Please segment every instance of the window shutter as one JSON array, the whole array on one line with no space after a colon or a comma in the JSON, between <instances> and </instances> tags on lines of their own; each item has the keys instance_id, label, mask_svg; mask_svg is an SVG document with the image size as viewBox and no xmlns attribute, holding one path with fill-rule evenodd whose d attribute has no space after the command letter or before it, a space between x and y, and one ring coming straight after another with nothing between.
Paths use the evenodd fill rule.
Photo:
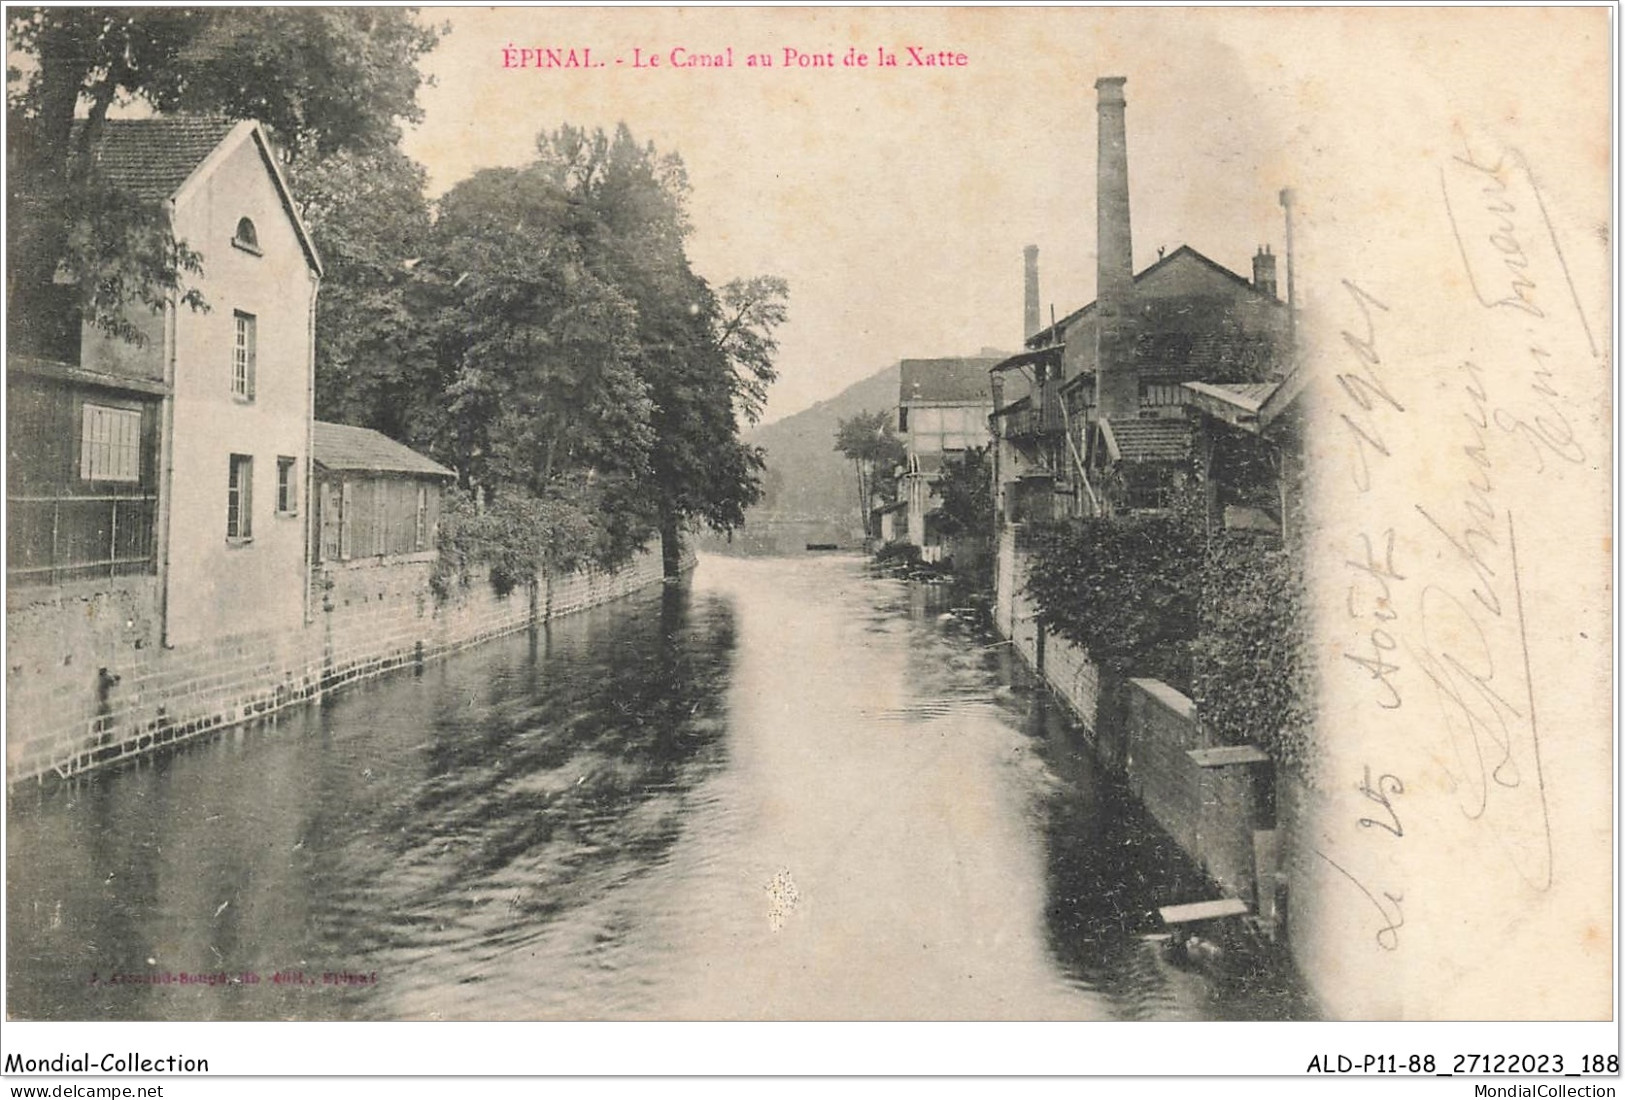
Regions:
<instances>
[{"instance_id":1,"label":"window shutter","mask_svg":"<svg viewBox=\"0 0 1625 1100\"><path fill-rule=\"evenodd\" d=\"M318 561L323 562L337 556L337 518L334 512L334 504L331 483L322 480L319 488L317 505L319 509L320 523L318 535Z\"/></svg>"},{"instance_id":2,"label":"window shutter","mask_svg":"<svg viewBox=\"0 0 1625 1100\"><path fill-rule=\"evenodd\" d=\"M242 462L241 487L241 534L244 539L252 538L252 518L253 514L252 495L253 470L251 457L243 457Z\"/></svg>"},{"instance_id":3,"label":"window shutter","mask_svg":"<svg viewBox=\"0 0 1625 1100\"><path fill-rule=\"evenodd\" d=\"M96 407L87 403L83 407L80 450L80 479L89 481L92 477L92 455L96 438Z\"/></svg>"},{"instance_id":4,"label":"window shutter","mask_svg":"<svg viewBox=\"0 0 1625 1100\"><path fill-rule=\"evenodd\" d=\"M351 557L352 525L353 520L352 511L353 496L351 480L346 479L341 484L339 543L339 556L341 560L347 560Z\"/></svg>"}]
</instances>

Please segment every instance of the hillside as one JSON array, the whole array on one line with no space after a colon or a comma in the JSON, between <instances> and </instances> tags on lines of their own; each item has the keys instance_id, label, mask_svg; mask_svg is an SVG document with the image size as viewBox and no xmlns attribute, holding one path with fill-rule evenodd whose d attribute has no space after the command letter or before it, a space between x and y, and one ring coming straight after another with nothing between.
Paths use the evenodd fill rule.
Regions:
<instances>
[{"instance_id":1,"label":"hillside","mask_svg":"<svg viewBox=\"0 0 1625 1100\"><path fill-rule=\"evenodd\" d=\"M749 440L766 448L768 464L764 479L765 498L751 515L793 516L818 519L861 528L855 480L851 464L833 449L838 422L859 413L895 408L898 402L899 364L892 364L828 399L798 413L751 431Z\"/></svg>"},{"instance_id":2,"label":"hillside","mask_svg":"<svg viewBox=\"0 0 1625 1100\"><path fill-rule=\"evenodd\" d=\"M747 438L768 451L763 500L749 515L759 522L797 519L841 529L840 542L861 537L862 521L858 508L855 475L850 462L833 449L838 422L860 413L895 409L899 401L900 364L894 363L806 410L754 430ZM981 348L977 356L1001 358L1008 354L991 348Z\"/></svg>"}]
</instances>

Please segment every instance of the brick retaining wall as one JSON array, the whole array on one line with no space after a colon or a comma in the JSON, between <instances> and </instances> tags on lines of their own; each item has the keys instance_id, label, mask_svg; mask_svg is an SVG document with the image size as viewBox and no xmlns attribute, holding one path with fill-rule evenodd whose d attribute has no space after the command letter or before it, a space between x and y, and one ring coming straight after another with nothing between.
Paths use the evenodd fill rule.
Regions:
<instances>
[{"instance_id":1,"label":"brick retaining wall","mask_svg":"<svg viewBox=\"0 0 1625 1100\"><path fill-rule=\"evenodd\" d=\"M548 620L616 599L662 580L660 554L646 552L620 571L585 570L539 580L534 607L528 587L500 596L482 578L440 603L427 587L433 555L414 555L400 560L351 563L318 575L310 622L296 631L250 631L200 644L164 649L155 637L156 587L149 577L100 592L41 591L14 598L7 610L7 782L53 774L64 777L274 712L364 678L441 655ZM693 568L693 553L687 551L683 567Z\"/></svg>"},{"instance_id":2,"label":"brick retaining wall","mask_svg":"<svg viewBox=\"0 0 1625 1100\"><path fill-rule=\"evenodd\" d=\"M1208 747L1200 729L1193 702L1171 686L1154 679L1129 680L1125 735L1129 784L1153 817L1223 890L1251 902L1255 900L1254 830L1260 819L1251 765L1201 767L1189 754L1190 750Z\"/></svg>"}]
</instances>

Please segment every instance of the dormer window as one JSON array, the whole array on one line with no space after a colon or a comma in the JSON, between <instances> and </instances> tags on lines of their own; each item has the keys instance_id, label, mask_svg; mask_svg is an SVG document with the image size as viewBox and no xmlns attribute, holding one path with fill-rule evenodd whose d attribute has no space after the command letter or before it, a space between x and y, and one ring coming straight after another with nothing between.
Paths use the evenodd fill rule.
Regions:
<instances>
[{"instance_id":1,"label":"dormer window","mask_svg":"<svg viewBox=\"0 0 1625 1100\"><path fill-rule=\"evenodd\" d=\"M257 256L262 255L258 242L256 228L251 219L244 217L239 220L232 243L236 247Z\"/></svg>"}]
</instances>

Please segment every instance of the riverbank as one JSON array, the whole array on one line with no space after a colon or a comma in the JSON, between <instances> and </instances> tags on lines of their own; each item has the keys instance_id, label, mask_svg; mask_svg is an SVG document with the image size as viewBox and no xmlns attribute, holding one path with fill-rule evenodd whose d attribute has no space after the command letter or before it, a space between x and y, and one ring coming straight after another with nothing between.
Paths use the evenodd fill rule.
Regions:
<instances>
[{"instance_id":1,"label":"riverbank","mask_svg":"<svg viewBox=\"0 0 1625 1100\"><path fill-rule=\"evenodd\" d=\"M1007 529L997 548L993 627L1017 657L1077 720L1081 735L1101 762L1211 882L1204 897L1168 897L1166 905L1235 899L1245 907L1240 915L1202 922L1194 931L1204 943L1258 959L1265 968L1293 967L1312 991L1306 947L1314 930L1289 923L1289 901L1305 902L1309 888L1303 870L1306 822L1313 797L1304 785L1276 769L1266 754L1250 746L1218 747L1208 744L1191 699L1171 686L1150 678L1116 679L1096 665L1084 649L1042 627L1036 605L1026 591L1027 555L1015 530ZM1172 925L1167 931L1179 942L1192 930Z\"/></svg>"},{"instance_id":2,"label":"riverbank","mask_svg":"<svg viewBox=\"0 0 1625 1100\"><path fill-rule=\"evenodd\" d=\"M314 585L321 599L305 622L246 631L200 644L169 647L156 644L140 627L139 599L120 603L101 590L81 594L60 588L34 596L35 604L8 607L7 781L63 779L276 714L363 679L422 663L473 645L616 599L663 581L660 554L644 552L619 570L580 569L558 577L539 573L535 584L500 593L482 576L439 599L431 591L432 553L405 559L365 559L322 570ZM693 551L685 551L684 571L694 568Z\"/></svg>"}]
</instances>

